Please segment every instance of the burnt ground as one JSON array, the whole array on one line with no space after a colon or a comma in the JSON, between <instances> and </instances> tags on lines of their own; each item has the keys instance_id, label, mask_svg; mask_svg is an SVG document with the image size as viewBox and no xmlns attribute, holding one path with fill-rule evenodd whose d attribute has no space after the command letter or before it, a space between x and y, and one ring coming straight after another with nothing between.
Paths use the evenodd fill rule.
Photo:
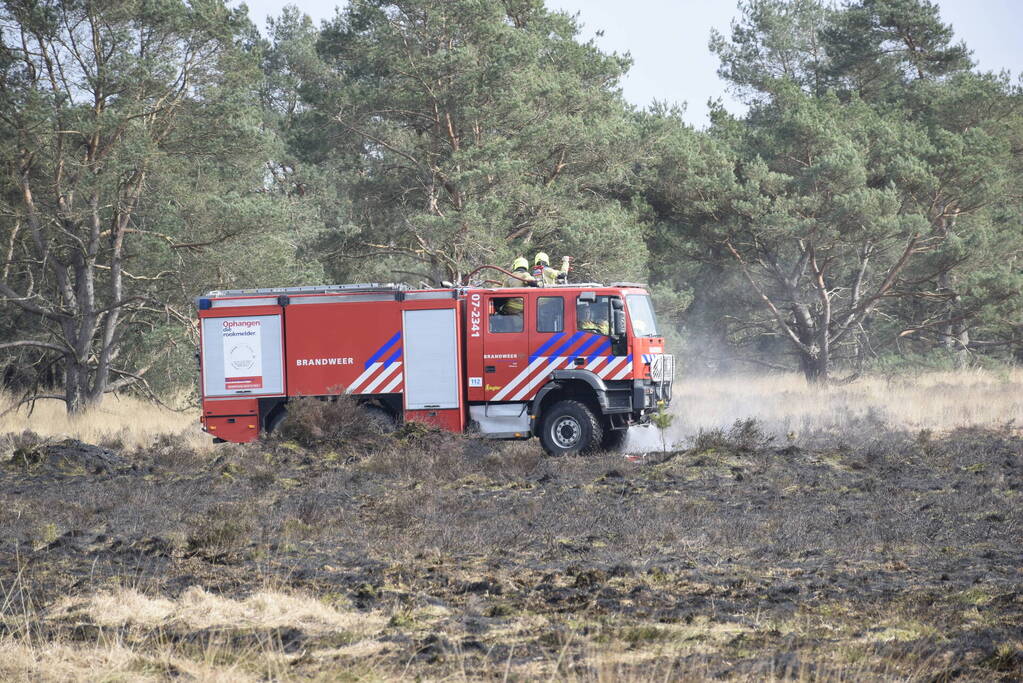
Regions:
<instances>
[{"instance_id":1,"label":"burnt ground","mask_svg":"<svg viewBox=\"0 0 1023 683\"><path fill-rule=\"evenodd\" d=\"M285 663L273 676L258 664L232 663L255 677L462 677L671 678L1018 679L1023 671L1023 438L1009 430L963 429L941 437L890 431L875 423L778 445L748 422L728 432L703 434L691 448L630 462L616 455L550 459L531 443L489 443L413 429L352 448L304 448L291 440L220 448L212 456L195 454L168 438L145 450L102 449L73 442L45 443L29 435L6 437L0 452L0 639L89 646L111 635L85 612L53 612L51 605L121 587L173 600L200 585L208 593L240 600L266 588L308 595L378 626L348 633L309 631L299 622L285 628L192 628L179 621L161 627L157 646L150 630L121 626L116 636L144 658L155 647L180 651L216 641L220 655L256 643ZM157 677L181 673L157 667Z\"/></svg>"}]
</instances>

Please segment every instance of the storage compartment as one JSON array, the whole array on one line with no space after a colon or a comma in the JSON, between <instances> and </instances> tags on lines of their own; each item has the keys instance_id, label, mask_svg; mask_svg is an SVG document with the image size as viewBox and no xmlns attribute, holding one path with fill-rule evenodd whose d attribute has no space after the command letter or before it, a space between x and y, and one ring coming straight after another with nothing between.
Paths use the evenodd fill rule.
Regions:
<instances>
[{"instance_id":1,"label":"storage compartment","mask_svg":"<svg viewBox=\"0 0 1023 683\"><path fill-rule=\"evenodd\" d=\"M421 308L403 310L404 360L403 368L405 392L404 398L405 420L429 423L458 433L464 429L465 416L462 409L461 377L459 355L458 319L454 301L440 309L424 301Z\"/></svg>"},{"instance_id":2,"label":"storage compartment","mask_svg":"<svg viewBox=\"0 0 1023 683\"><path fill-rule=\"evenodd\" d=\"M531 435L530 424L530 417L527 403L510 403L508 404L487 404L470 406L469 410L471 419L477 423L481 434L493 437L504 438L519 438Z\"/></svg>"},{"instance_id":3,"label":"storage compartment","mask_svg":"<svg viewBox=\"0 0 1023 683\"><path fill-rule=\"evenodd\" d=\"M462 431L462 411L459 409L440 409L438 410L407 410L405 413L405 420L419 422L432 425L449 431L458 432Z\"/></svg>"},{"instance_id":4,"label":"storage compartment","mask_svg":"<svg viewBox=\"0 0 1023 683\"><path fill-rule=\"evenodd\" d=\"M276 395L284 393L282 326L280 314L267 315L248 315L224 317L206 317L202 319L202 375L204 396L261 395Z\"/></svg>"},{"instance_id":5,"label":"storage compartment","mask_svg":"<svg viewBox=\"0 0 1023 683\"><path fill-rule=\"evenodd\" d=\"M428 310L405 310L403 316L405 347L404 351L405 373L405 406L407 411L430 410L439 410L459 407L458 345L455 312L453 308Z\"/></svg>"}]
</instances>

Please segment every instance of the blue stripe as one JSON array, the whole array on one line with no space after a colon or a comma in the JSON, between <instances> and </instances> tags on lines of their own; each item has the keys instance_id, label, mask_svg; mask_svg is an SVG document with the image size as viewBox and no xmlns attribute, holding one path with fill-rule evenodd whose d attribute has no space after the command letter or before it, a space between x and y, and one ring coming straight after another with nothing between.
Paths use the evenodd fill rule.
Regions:
<instances>
[{"instance_id":1,"label":"blue stripe","mask_svg":"<svg viewBox=\"0 0 1023 683\"><path fill-rule=\"evenodd\" d=\"M555 335L532 353L529 358L530 362L534 361L538 357L542 355L549 347L556 343L562 338L563 338L565 333L563 332Z\"/></svg>"},{"instance_id":2,"label":"blue stripe","mask_svg":"<svg viewBox=\"0 0 1023 683\"><path fill-rule=\"evenodd\" d=\"M384 368L386 368L391 364L398 360L402 354L402 349L400 346L384 363Z\"/></svg>"},{"instance_id":3,"label":"blue stripe","mask_svg":"<svg viewBox=\"0 0 1023 683\"><path fill-rule=\"evenodd\" d=\"M400 340L401 336L401 332L399 331L364 363L364 368L368 368L372 364L376 362L386 353L388 349Z\"/></svg>"},{"instance_id":4,"label":"blue stripe","mask_svg":"<svg viewBox=\"0 0 1023 683\"><path fill-rule=\"evenodd\" d=\"M591 362L599 355L611 348L611 342L609 339L605 339L604 343L602 344L587 357L586 359L587 365Z\"/></svg>"},{"instance_id":5,"label":"blue stripe","mask_svg":"<svg viewBox=\"0 0 1023 683\"><path fill-rule=\"evenodd\" d=\"M597 342L605 338L601 335L593 334L585 342L569 355L574 356L583 356L587 350Z\"/></svg>"},{"instance_id":6,"label":"blue stripe","mask_svg":"<svg viewBox=\"0 0 1023 683\"><path fill-rule=\"evenodd\" d=\"M557 349L551 353L548 362L553 362L555 358L562 356L564 351L565 351L574 345L585 333L581 331L574 334L571 338Z\"/></svg>"}]
</instances>

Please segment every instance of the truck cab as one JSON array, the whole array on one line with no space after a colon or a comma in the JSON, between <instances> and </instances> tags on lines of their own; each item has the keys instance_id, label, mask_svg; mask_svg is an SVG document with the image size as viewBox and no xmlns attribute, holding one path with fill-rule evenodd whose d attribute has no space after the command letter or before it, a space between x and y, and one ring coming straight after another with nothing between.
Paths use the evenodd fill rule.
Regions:
<instances>
[{"instance_id":1,"label":"truck cab","mask_svg":"<svg viewBox=\"0 0 1023 683\"><path fill-rule=\"evenodd\" d=\"M618 284L610 286L573 284L564 286L532 287L474 290L467 293L467 393L470 422L483 434L493 438L523 438L536 435L549 453L558 454L620 447L629 426L646 422L651 414L670 401L674 358L664 353L664 338L660 336L649 294L639 285Z\"/></svg>"}]
</instances>

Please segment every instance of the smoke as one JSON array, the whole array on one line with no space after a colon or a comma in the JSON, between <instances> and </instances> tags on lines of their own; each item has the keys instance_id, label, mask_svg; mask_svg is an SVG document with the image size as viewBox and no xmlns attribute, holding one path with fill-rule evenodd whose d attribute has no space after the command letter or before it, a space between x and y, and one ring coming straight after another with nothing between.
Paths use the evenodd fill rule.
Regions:
<instances>
[{"instance_id":1,"label":"smoke","mask_svg":"<svg viewBox=\"0 0 1023 683\"><path fill-rule=\"evenodd\" d=\"M811 386L798 374L724 375L693 378L676 376L670 412L675 419L663 436L667 447L689 447L701 431L730 428L737 420L756 419L763 432L783 440L793 440L826 431L869 430L886 428L942 432L964 426L998 426L1013 422L1023 425L1023 370L996 372L975 370L963 372L933 372L894 378L867 377L847 385L824 387ZM654 425L631 429L626 448L630 453L662 450L661 433Z\"/></svg>"}]
</instances>

